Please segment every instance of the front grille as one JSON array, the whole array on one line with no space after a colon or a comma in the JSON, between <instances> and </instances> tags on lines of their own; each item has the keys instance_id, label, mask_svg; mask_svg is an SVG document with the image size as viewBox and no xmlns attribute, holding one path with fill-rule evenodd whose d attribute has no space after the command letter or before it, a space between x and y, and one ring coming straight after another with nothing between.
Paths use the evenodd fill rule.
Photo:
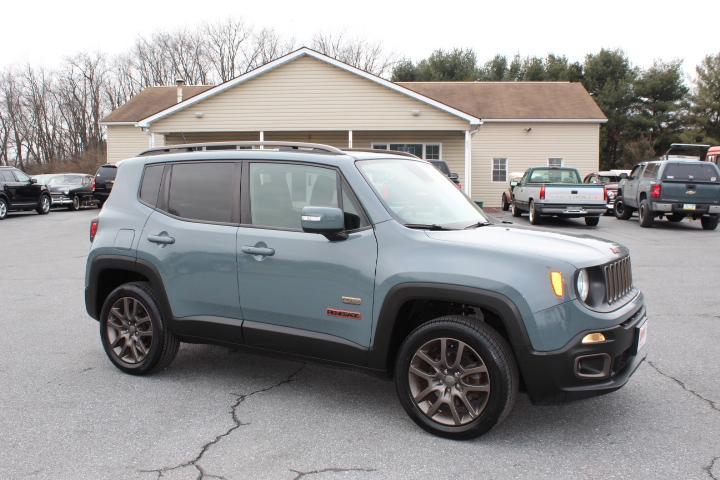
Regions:
<instances>
[{"instance_id":1,"label":"front grille","mask_svg":"<svg viewBox=\"0 0 720 480\"><path fill-rule=\"evenodd\" d=\"M619 260L604 266L603 269L606 291L606 299L608 304L612 304L624 296L632 289L632 275L630 258L627 256Z\"/></svg>"}]
</instances>

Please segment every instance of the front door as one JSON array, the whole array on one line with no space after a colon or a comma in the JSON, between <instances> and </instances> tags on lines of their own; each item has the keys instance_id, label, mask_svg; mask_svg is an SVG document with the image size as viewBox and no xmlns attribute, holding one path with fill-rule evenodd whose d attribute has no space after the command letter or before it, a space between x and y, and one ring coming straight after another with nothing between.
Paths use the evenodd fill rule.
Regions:
<instances>
[{"instance_id":1,"label":"front door","mask_svg":"<svg viewBox=\"0 0 720 480\"><path fill-rule=\"evenodd\" d=\"M194 322L213 323L236 328L237 336L234 340L240 341L241 317L237 285L236 244L239 216L240 162L202 162L171 163L166 167L156 210L151 213L143 229L138 248L138 260L151 263L160 272L172 312L180 327ZM148 169L157 167L147 166L143 182L153 178Z\"/></svg>"},{"instance_id":2,"label":"front door","mask_svg":"<svg viewBox=\"0 0 720 480\"><path fill-rule=\"evenodd\" d=\"M356 200L335 169L302 163L250 162L244 176L243 221L238 233L238 280L244 319L243 330L246 342L281 350L301 350L300 345L317 345L318 351L305 353L333 357L322 346L337 345L343 350L363 349L369 345L372 320L374 278L377 255L377 245L373 230L363 216ZM335 207L344 208L348 239L332 241L319 234L305 233L300 229L301 211L304 206Z\"/></svg>"},{"instance_id":3,"label":"front door","mask_svg":"<svg viewBox=\"0 0 720 480\"><path fill-rule=\"evenodd\" d=\"M41 185L36 183L32 183L30 177L20 170L15 169L13 171L17 180L15 187L16 203L30 204L34 205L38 203L41 190Z\"/></svg>"}]
</instances>

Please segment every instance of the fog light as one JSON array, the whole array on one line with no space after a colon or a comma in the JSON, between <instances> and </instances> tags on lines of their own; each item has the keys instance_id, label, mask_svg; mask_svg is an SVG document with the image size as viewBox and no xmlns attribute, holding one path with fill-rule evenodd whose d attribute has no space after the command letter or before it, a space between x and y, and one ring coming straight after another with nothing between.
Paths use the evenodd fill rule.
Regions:
<instances>
[{"instance_id":1,"label":"fog light","mask_svg":"<svg viewBox=\"0 0 720 480\"><path fill-rule=\"evenodd\" d=\"M589 344L600 343L606 341L606 338L603 333L597 332L596 332L585 335L582 340L582 344Z\"/></svg>"}]
</instances>

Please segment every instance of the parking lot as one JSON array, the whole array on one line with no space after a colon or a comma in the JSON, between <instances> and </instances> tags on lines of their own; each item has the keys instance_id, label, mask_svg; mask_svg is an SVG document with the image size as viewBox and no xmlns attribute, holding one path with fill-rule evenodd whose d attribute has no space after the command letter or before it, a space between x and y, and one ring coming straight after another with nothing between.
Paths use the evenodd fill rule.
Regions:
<instances>
[{"instance_id":1,"label":"parking lot","mask_svg":"<svg viewBox=\"0 0 720 480\"><path fill-rule=\"evenodd\" d=\"M508 419L485 436L465 443L436 438L418 428L400 408L392 382L349 370L213 346L184 345L169 369L146 378L122 374L108 361L100 343L97 324L84 312L83 286L89 222L99 211L54 211L48 215L12 214L0 224L0 348L3 354L0 363L0 478L252 479L517 478L645 478L720 479L720 298L716 284L720 267L720 231L702 231L698 222L658 222L653 229L640 229L636 218L626 222L603 216L597 228L587 228L581 220L546 220L542 228L571 233L585 233L615 240L631 248L635 284L644 291L650 321L647 360L623 389L609 395L558 406L533 406L523 394ZM527 216L517 220L504 212L495 212L496 218L528 226Z\"/></svg>"}]
</instances>

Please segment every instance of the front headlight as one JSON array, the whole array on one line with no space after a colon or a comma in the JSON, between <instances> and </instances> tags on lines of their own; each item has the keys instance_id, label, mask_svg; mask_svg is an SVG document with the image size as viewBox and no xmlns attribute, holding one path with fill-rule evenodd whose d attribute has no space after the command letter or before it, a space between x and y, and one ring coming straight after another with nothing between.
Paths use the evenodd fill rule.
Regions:
<instances>
[{"instance_id":1,"label":"front headlight","mask_svg":"<svg viewBox=\"0 0 720 480\"><path fill-rule=\"evenodd\" d=\"M587 299L589 294L589 289L590 285L589 278L587 271L584 269L580 270L577 276L576 287L578 296L584 303Z\"/></svg>"}]
</instances>

